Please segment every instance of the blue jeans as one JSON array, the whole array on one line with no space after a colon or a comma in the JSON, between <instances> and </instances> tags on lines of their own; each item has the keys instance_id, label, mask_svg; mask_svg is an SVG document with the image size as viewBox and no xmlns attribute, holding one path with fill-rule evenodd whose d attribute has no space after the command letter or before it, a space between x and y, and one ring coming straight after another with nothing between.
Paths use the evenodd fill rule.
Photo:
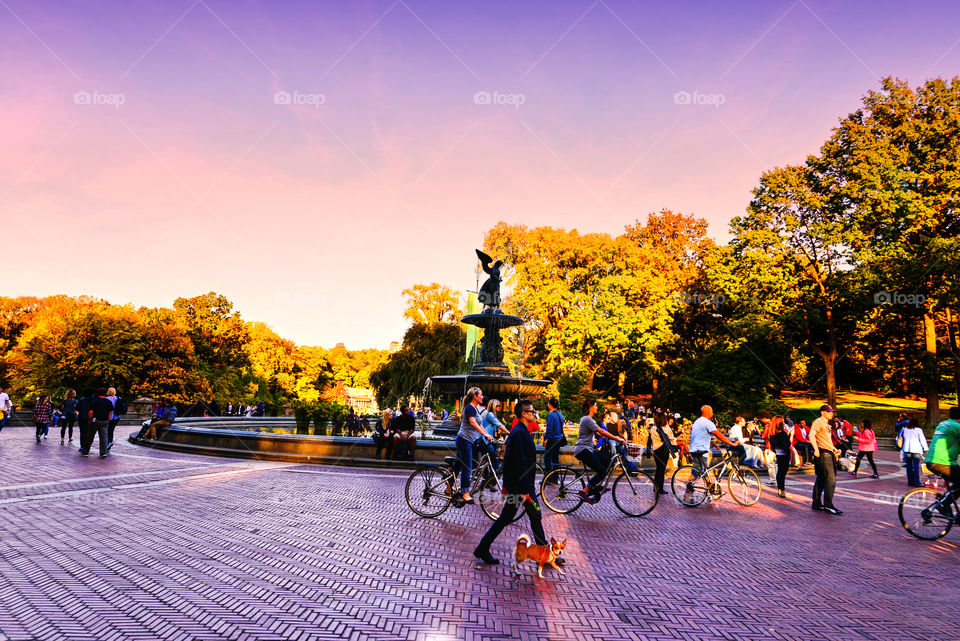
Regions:
<instances>
[{"instance_id":1,"label":"blue jeans","mask_svg":"<svg viewBox=\"0 0 960 641\"><path fill-rule=\"evenodd\" d=\"M914 453L905 453L904 455L906 466L908 485L913 486L920 486L920 472L922 455Z\"/></svg>"},{"instance_id":2,"label":"blue jeans","mask_svg":"<svg viewBox=\"0 0 960 641\"><path fill-rule=\"evenodd\" d=\"M481 436L474 441L474 450L473 454L475 458L474 463L475 465L479 465L483 455L489 453L491 462L495 471L499 473L500 465L500 461L496 456L496 451L494 445Z\"/></svg>"},{"instance_id":3,"label":"blue jeans","mask_svg":"<svg viewBox=\"0 0 960 641\"><path fill-rule=\"evenodd\" d=\"M461 492L468 492L470 484L473 459L473 452L474 444L461 436L456 437L456 446L459 472L461 481L460 486Z\"/></svg>"},{"instance_id":4,"label":"blue jeans","mask_svg":"<svg viewBox=\"0 0 960 641\"><path fill-rule=\"evenodd\" d=\"M560 466L559 459L560 453L560 449L565 443L565 439L547 439L543 456L544 466L544 475L548 474L553 470Z\"/></svg>"}]
</instances>

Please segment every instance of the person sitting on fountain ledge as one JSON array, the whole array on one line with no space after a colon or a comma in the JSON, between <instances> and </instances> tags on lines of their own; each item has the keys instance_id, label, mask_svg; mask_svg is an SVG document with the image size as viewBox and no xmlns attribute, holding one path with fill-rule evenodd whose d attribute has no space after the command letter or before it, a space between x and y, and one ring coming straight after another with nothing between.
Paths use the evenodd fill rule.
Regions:
<instances>
[{"instance_id":1,"label":"person sitting on fountain ledge","mask_svg":"<svg viewBox=\"0 0 960 641\"><path fill-rule=\"evenodd\" d=\"M394 443L393 452L395 457L400 456L402 452L408 460L413 460L416 447L416 437L414 436L415 426L415 421L410 412L408 406L401 406L399 415L392 420L391 425L391 429L394 433L393 439ZM406 453L400 447L402 443L406 444Z\"/></svg>"}]
</instances>

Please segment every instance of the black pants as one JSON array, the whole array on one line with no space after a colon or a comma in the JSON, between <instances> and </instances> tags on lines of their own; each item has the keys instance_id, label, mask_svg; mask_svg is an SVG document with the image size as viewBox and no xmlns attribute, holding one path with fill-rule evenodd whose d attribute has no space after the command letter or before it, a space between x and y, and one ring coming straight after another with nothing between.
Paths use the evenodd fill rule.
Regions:
<instances>
[{"instance_id":1,"label":"black pants","mask_svg":"<svg viewBox=\"0 0 960 641\"><path fill-rule=\"evenodd\" d=\"M510 493L506 497L504 508L497 520L493 523L477 545L477 550L483 552L489 552L490 547L506 526L512 523L519 508L523 505L530 523L531 530L536 544L541 545L547 544L543 528L540 507L534 495L530 495L531 501L524 501L522 495Z\"/></svg>"},{"instance_id":2,"label":"black pants","mask_svg":"<svg viewBox=\"0 0 960 641\"><path fill-rule=\"evenodd\" d=\"M543 458L544 464L544 475L559 467L560 448L565 444L565 439L547 439Z\"/></svg>"},{"instance_id":3,"label":"black pants","mask_svg":"<svg viewBox=\"0 0 960 641\"><path fill-rule=\"evenodd\" d=\"M836 459L833 452L829 452L821 451L819 457L814 460L816 479L813 489L813 507L834 507L833 500L836 484Z\"/></svg>"},{"instance_id":4,"label":"black pants","mask_svg":"<svg viewBox=\"0 0 960 641\"><path fill-rule=\"evenodd\" d=\"M60 437L61 441L64 440L65 435L69 432L69 439L72 440L73 438L73 428L77 418L76 415L71 416L67 415L64 420L64 423L61 427L61 435Z\"/></svg>"},{"instance_id":5,"label":"black pants","mask_svg":"<svg viewBox=\"0 0 960 641\"><path fill-rule=\"evenodd\" d=\"M385 448L386 450L386 459L391 459L393 451L393 437L391 432L383 435L375 434L374 438L375 446L376 458L380 458L381 451Z\"/></svg>"},{"instance_id":6,"label":"black pants","mask_svg":"<svg viewBox=\"0 0 960 641\"><path fill-rule=\"evenodd\" d=\"M80 452L88 452L90 445L90 427L88 421L78 417L78 426L80 442Z\"/></svg>"},{"instance_id":7,"label":"black pants","mask_svg":"<svg viewBox=\"0 0 960 641\"><path fill-rule=\"evenodd\" d=\"M871 466L874 475L878 475L878 471L876 465L874 461L874 451L858 451L856 457L856 461L855 466L853 472L856 473L864 456L867 458Z\"/></svg>"},{"instance_id":8,"label":"black pants","mask_svg":"<svg viewBox=\"0 0 960 641\"><path fill-rule=\"evenodd\" d=\"M605 476L611 460L609 456L599 450L593 449L586 449L575 455L576 458L596 473L589 481L590 490L593 491L601 484Z\"/></svg>"},{"instance_id":9,"label":"black pants","mask_svg":"<svg viewBox=\"0 0 960 641\"><path fill-rule=\"evenodd\" d=\"M41 438L46 431L48 427L48 423L35 422L36 430L36 438L37 442L40 442Z\"/></svg>"},{"instance_id":10,"label":"black pants","mask_svg":"<svg viewBox=\"0 0 960 641\"><path fill-rule=\"evenodd\" d=\"M108 423L105 419L104 421L95 421L87 425L85 443L83 439L83 434L81 434L81 451L86 454L90 451L95 435L99 440L99 451L100 455L106 455L108 447Z\"/></svg>"},{"instance_id":11,"label":"black pants","mask_svg":"<svg viewBox=\"0 0 960 641\"><path fill-rule=\"evenodd\" d=\"M112 446L114 439L115 428L119 422L120 418L114 418L109 421L108 428L108 445Z\"/></svg>"},{"instance_id":12,"label":"black pants","mask_svg":"<svg viewBox=\"0 0 960 641\"><path fill-rule=\"evenodd\" d=\"M654 478L655 487L658 492L663 490L666 469L669 457L669 449L665 444L653 451L653 456L656 467Z\"/></svg>"},{"instance_id":13,"label":"black pants","mask_svg":"<svg viewBox=\"0 0 960 641\"><path fill-rule=\"evenodd\" d=\"M791 454L782 454L784 455L776 454L777 467L776 480L778 490L785 490L785 480L790 464Z\"/></svg>"}]
</instances>

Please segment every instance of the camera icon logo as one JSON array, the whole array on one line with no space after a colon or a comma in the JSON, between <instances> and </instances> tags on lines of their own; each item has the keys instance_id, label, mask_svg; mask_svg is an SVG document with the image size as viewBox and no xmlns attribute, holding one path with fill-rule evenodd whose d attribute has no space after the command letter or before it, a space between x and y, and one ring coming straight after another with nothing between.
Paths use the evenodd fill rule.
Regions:
<instances>
[{"instance_id":1,"label":"camera icon logo","mask_svg":"<svg viewBox=\"0 0 960 641\"><path fill-rule=\"evenodd\" d=\"M91 104L91 94L85 91L81 91L73 94L73 100L75 104L82 105L87 105Z\"/></svg>"},{"instance_id":2,"label":"camera icon logo","mask_svg":"<svg viewBox=\"0 0 960 641\"><path fill-rule=\"evenodd\" d=\"M887 304L892 304L893 300L893 297L890 292L885 291L881 291L874 294L874 304L878 305Z\"/></svg>"},{"instance_id":3,"label":"camera icon logo","mask_svg":"<svg viewBox=\"0 0 960 641\"><path fill-rule=\"evenodd\" d=\"M275 92L273 96L274 104L285 105L291 105L292 97L290 93L286 91L279 91Z\"/></svg>"},{"instance_id":4,"label":"camera icon logo","mask_svg":"<svg viewBox=\"0 0 960 641\"><path fill-rule=\"evenodd\" d=\"M486 91L479 91L474 94L473 98L475 104L482 105L487 105L491 104L492 100L491 94Z\"/></svg>"},{"instance_id":5,"label":"camera icon logo","mask_svg":"<svg viewBox=\"0 0 960 641\"><path fill-rule=\"evenodd\" d=\"M692 97L690 93L686 91L677 91L673 96L674 103L680 105L686 105L691 104Z\"/></svg>"}]
</instances>

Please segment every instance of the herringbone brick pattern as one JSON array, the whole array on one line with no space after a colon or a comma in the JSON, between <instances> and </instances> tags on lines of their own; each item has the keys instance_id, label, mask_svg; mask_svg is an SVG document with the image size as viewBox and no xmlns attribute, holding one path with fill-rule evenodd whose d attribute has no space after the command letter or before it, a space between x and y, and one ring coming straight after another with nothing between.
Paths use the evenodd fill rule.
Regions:
<instances>
[{"instance_id":1,"label":"herringbone brick pattern","mask_svg":"<svg viewBox=\"0 0 960 641\"><path fill-rule=\"evenodd\" d=\"M867 500L872 492L903 493L902 479L842 482L844 517L810 512L806 477L794 479L795 497L785 502L766 493L758 506L742 509L727 499L695 509L684 509L667 496L649 517L632 521L618 514L609 498L567 517L545 513L547 535L569 538L565 578L548 569L540 582L531 563L516 580L507 566L477 567L469 554L489 522L476 506L450 510L434 521L416 518L402 500L406 473L222 460L143 450L119 440L113 457L83 459L56 445L35 446L27 433L11 437L5 430L0 441L0 639L409 639L417 641L527 639L756 639L948 639L960 587L957 533L933 545L914 540L899 528L895 506ZM523 521L507 529L493 551L506 562L517 534L526 530ZM885 463L883 473L897 473L896 463Z\"/></svg>"}]
</instances>

